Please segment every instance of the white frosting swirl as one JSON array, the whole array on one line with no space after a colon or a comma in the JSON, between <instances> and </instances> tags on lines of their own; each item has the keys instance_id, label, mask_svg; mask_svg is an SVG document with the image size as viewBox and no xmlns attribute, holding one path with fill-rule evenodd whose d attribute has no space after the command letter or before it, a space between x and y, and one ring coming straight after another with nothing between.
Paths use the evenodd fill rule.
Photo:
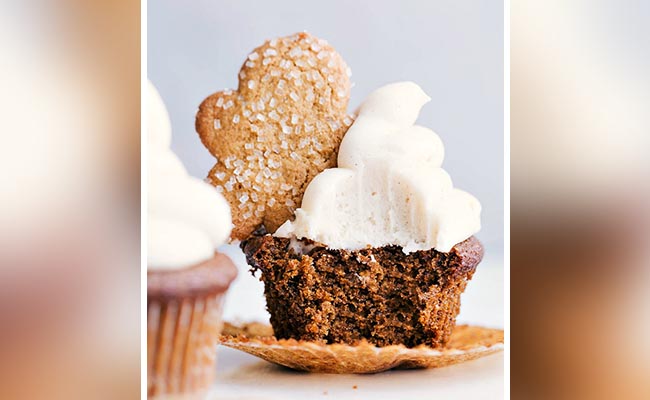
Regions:
<instances>
[{"instance_id":1,"label":"white frosting swirl","mask_svg":"<svg viewBox=\"0 0 650 400\"><path fill-rule=\"evenodd\" d=\"M230 209L225 199L211 185L189 175L180 161L170 149L171 139L171 126L166 109L155 87L149 82L148 101L148 255L147 263L149 269L173 269L187 267L212 258L216 248L225 243L229 236L232 228Z\"/></svg>"},{"instance_id":2,"label":"white frosting swirl","mask_svg":"<svg viewBox=\"0 0 650 400\"><path fill-rule=\"evenodd\" d=\"M414 124L423 105L431 99L413 82L401 82L384 86L370 94L361 106L355 121L346 134L341 144L338 157L338 168L325 170L314 178L305 191L301 207L296 212L295 222L288 221L277 230L275 236L306 238L327 244L331 248L353 250L371 246L400 245L406 253L434 248L446 253L456 244L468 238L480 229L480 203L471 195L453 187L450 176L441 167L444 155L444 147L439 137L431 130Z\"/></svg>"}]
</instances>

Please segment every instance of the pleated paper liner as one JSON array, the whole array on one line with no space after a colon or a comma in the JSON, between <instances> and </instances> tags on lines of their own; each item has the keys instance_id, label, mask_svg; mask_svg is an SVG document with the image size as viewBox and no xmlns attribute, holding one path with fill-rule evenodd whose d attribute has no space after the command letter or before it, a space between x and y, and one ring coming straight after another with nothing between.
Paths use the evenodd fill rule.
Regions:
<instances>
[{"instance_id":1,"label":"pleated paper liner","mask_svg":"<svg viewBox=\"0 0 650 400\"><path fill-rule=\"evenodd\" d=\"M380 347L364 342L354 346L343 344L325 344L305 341L277 339L273 336L272 328L268 325L253 323L237 326L226 322L220 340L222 345L243 351L273 363L297 370L323 373L356 374L375 373L393 369L439 368L480 358L503 350L504 330L465 325L456 326L446 347L441 350L423 346L408 348L402 345L395 345Z\"/></svg>"},{"instance_id":2,"label":"pleated paper liner","mask_svg":"<svg viewBox=\"0 0 650 400\"><path fill-rule=\"evenodd\" d=\"M214 381L217 339L221 331L221 318L223 294L209 296L167 301L150 300L147 309L148 319L147 329L148 353L148 397L162 399L188 399L201 398Z\"/></svg>"}]
</instances>

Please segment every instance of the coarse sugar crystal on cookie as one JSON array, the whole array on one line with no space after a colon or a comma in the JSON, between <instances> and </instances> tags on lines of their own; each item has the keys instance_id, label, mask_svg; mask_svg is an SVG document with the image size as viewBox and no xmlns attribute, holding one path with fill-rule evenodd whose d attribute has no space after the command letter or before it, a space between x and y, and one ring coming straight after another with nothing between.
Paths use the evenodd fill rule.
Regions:
<instances>
[{"instance_id":1,"label":"coarse sugar crystal on cookie","mask_svg":"<svg viewBox=\"0 0 650 400\"><path fill-rule=\"evenodd\" d=\"M335 166L338 147L352 120L346 113L350 91L350 71L343 59L326 41L305 33L298 33L291 36L269 40L249 54L239 73L239 85L237 90L225 90L213 94L203 101L196 116L196 129L203 143L218 160L206 179L225 196L231 206L234 226L232 239L246 239L261 224L271 233L293 216L294 210L299 207L307 184L322 170Z\"/></svg>"}]
</instances>

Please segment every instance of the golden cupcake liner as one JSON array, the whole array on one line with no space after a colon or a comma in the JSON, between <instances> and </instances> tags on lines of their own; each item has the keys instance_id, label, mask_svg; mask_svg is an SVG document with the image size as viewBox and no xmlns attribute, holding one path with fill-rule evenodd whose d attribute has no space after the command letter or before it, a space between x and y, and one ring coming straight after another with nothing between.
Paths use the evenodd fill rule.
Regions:
<instances>
[{"instance_id":1,"label":"golden cupcake liner","mask_svg":"<svg viewBox=\"0 0 650 400\"><path fill-rule=\"evenodd\" d=\"M148 300L147 317L148 397L163 399L189 398L190 395L205 392L212 385L215 375L216 349L222 326L221 316L222 312L223 294L174 300L153 298Z\"/></svg>"},{"instance_id":2,"label":"golden cupcake liner","mask_svg":"<svg viewBox=\"0 0 650 400\"><path fill-rule=\"evenodd\" d=\"M243 351L273 363L301 371L342 374L347 373L363 374L380 372L392 369L437 368L477 359L503 350L504 335L503 330L475 326L461 325L455 327L447 344L444 349L436 349L425 346L410 348L400 345L378 347L363 341L357 345L337 344L328 344L290 339L275 339L271 326L255 323L239 326L226 323L220 341L222 345Z\"/></svg>"}]
</instances>

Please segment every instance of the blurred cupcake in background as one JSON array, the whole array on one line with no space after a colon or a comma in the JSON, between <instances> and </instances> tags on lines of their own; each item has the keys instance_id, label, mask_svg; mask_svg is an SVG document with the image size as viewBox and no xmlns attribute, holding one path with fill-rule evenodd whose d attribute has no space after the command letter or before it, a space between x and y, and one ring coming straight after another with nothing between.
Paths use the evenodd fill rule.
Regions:
<instances>
[{"instance_id":1,"label":"blurred cupcake in background","mask_svg":"<svg viewBox=\"0 0 650 400\"><path fill-rule=\"evenodd\" d=\"M230 258L214 250L227 241L232 227L230 209L224 198L210 185L188 175L180 160L170 151L171 127L165 107L154 85L148 84L148 249L147 268L147 330L148 398L197 398L204 395L214 380L217 341L222 327L221 315L225 292L238 273Z\"/></svg>"}]
</instances>

